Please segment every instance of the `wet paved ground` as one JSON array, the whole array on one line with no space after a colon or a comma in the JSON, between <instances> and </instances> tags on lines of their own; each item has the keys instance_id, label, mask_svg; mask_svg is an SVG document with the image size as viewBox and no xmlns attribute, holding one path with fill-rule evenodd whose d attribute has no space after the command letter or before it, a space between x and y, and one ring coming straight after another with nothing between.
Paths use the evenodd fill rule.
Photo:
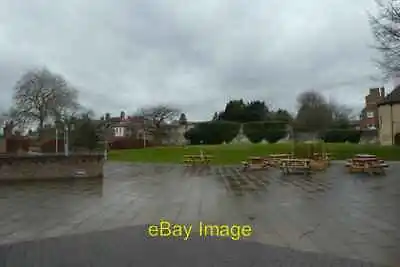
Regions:
<instances>
[{"instance_id":1,"label":"wet paved ground","mask_svg":"<svg viewBox=\"0 0 400 267\"><path fill-rule=\"evenodd\" d=\"M253 226L254 234L251 239L266 244L290 248L295 250L327 253L347 258L352 258L392 265L400 265L400 180L395 174L400 172L400 164L393 164L386 177L370 177L362 175L348 175L343 168L343 164L335 164L325 173L316 174L311 178L300 176L283 177L275 170L240 173L235 167L213 167L209 169L197 169L166 165L135 165L120 163L107 163L105 170L106 177L103 181L97 180L78 180L70 182L55 182L8 185L0 185L0 244L8 244L29 240L42 240L46 238L125 227L127 236L131 232L129 226L157 223L162 218L178 223L192 223L197 225L200 220L208 223L225 224L249 224ZM7 246L2 246L0 250L0 258L5 255ZM47 245L55 240L38 242ZM12 247L28 247L23 243ZM67 247L76 246L67 243Z\"/></svg>"}]
</instances>

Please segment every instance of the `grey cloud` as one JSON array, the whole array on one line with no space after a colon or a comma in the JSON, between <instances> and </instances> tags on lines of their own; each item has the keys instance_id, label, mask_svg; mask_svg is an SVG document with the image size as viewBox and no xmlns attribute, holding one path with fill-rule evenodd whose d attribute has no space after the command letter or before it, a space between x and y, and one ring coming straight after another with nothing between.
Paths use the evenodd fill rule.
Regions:
<instances>
[{"instance_id":1,"label":"grey cloud","mask_svg":"<svg viewBox=\"0 0 400 267\"><path fill-rule=\"evenodd\" d=\"M321 1L312 0L302 1L226 0L180 1L176 0L120 1L99 0L95 2L72 0L26 2L21 0L4 0L0 5L0 104L5 105L10 102L13 83L28 67L45 65L50 69L63 75L79 89L82 103L92 108L98 113L110 112L117 114L121 109L131 113L140 107L155 103L172 103L182 108L188 115L189 119L199 120L211 118L213 112L223 109L225 102L231 98L263 99L275 107L294 109L297 94L304 90L315 89L346 104L359 107L369 87L380 86L379 82L371 81L370 76L378 73L371 59L376 53L369 47L372 43L366 12L374 9L374 0L335 1L331 0Z\"/></svg>"}]
</instances>

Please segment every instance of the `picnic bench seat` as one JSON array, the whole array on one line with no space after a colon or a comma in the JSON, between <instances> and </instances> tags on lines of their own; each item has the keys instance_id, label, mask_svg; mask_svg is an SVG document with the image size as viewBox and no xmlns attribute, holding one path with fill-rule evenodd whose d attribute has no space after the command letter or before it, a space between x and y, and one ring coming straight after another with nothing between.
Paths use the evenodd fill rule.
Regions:
<instances>
[{"instance_id":1,"label":"picnic bench seat","mask_svg":"<svg viewBox=\"0 0 400 267\"><path fill-rule=\"evenodd\" d=\"M270 168L270 162L267 158L259 157L249 157L247 161L242 161L243 170L256 169L267 169L269 166Z\"/></svg>"},{"instance_id":2,"label":"picnic bench seat","mask_svg":"<svg viewBox=\"0 0 400 267\"><path fill-rule=\"evenodd\" d=\"M282 159L280 162L280 168L283 174L288 175L286 174L297 173L310 174L311 170L310 164L310 160L308 159Z\"/></svg>"}]
</instances>

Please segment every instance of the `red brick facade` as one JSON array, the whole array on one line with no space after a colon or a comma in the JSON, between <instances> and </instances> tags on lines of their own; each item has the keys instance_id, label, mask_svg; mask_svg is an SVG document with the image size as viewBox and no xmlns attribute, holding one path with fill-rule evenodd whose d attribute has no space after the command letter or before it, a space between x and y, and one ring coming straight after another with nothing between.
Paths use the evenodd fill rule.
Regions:
<instances>
[{"instance_id":1,"label":"red brick facade","mask_svg":"<svg viewBox=\"0 0 400 267\"><path fill-rule=\"evenodd\" d=\"M384 100L385 94L385 90L382 86L382 88L371 88L368 95L365 98L365 106L361 114L360 119L360 127L362 130L369 129L375 129L379 128L379 121L378 108L377 104L382 101Z\"/></svg>"}]
</instances>

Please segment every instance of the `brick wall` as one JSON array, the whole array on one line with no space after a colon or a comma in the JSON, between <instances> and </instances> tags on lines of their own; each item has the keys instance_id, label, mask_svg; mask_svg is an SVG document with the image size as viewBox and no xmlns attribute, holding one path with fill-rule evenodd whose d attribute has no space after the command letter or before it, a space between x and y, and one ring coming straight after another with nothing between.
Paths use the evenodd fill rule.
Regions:
<instances>
[{"instance_id":1,"label":"brick wall","mask_svg":"<svg viewBox=\"0 0 400 267\"><path fill-rule=\"evenodd\" d=\"M385 93L384 88L371 88L368 95L365 98L365 104L361 119L360 120L360 128L362 129L366 129L371 125L376 127L377 129L379 126L379 117L377 104L383 100L385 96ZM374 115L372 117L368 117L369 113Z\"/></svg>"},{"instance_id":2,"label":"brick wall","mask_svg":"<svg viewBox=\"0 0 400 267\"><path fill-rule=\"evenodd\" d=\"M72 155L67 157L63 155L23 155L19 156L15 155L0 155L0 180L35 180L58 179L85 177L103 177L103 166L104 164L103 155L97 154L82 154L80 155Z\"/></svg>"},{"instance_id":3,"label":"brick wall","mask_svg":"<svg viewBox=\"0 0 400 267\"><path fill-rule=\"evenodd\" d=\"M6 153L6 139L1 137L0 138L0 154L2 153Z\"/></svg>"}]
</instances>

